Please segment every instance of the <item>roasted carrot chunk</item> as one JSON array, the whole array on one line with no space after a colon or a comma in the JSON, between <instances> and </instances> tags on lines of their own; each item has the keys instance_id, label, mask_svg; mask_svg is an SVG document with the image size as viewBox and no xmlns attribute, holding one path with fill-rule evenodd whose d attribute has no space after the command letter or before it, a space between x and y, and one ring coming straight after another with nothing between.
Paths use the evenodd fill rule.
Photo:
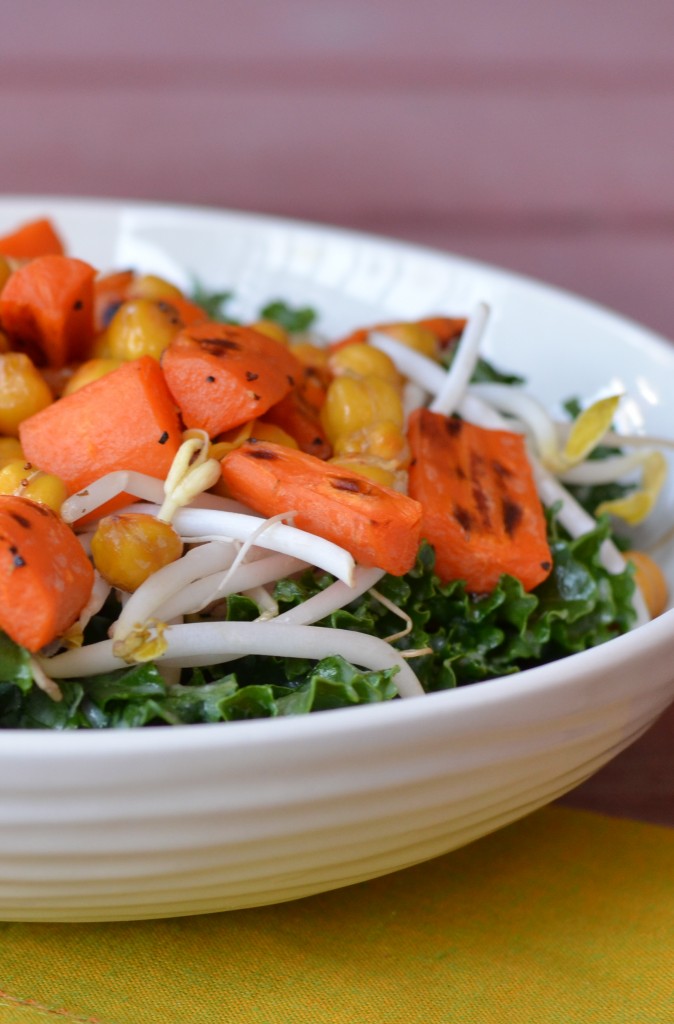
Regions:
<instances>
[{"instance_id":1,"label":"roasted carrot chunk","mask_svg":"<svg viewBox=\"0 0 674 1024\"><path fill-rule=\"evenodd\" d=\"M203 308L196 303L185 297L176 297L167 298L162 300L157 300L160 306L168 313L174 315L182 327L189 328L198 324L208 323L209 319Z\"/></svg>"},{"instance_id":2,"label":"roasted carrot chunk","mask_svg":"<svg viewBox=\"0 0 674 1024\"><path fill-rule=\"evenodd\" d=\"M17 259L31 259L46 255L64 255L64 247L60 238L50 220L46 218L40 218L20 226L17 230L0 238L0 254Z\"/></svg>"},{"instance_id":3,"label":"roasted carrot chunk","mask_svg":"<svg viewBox=\"0 0 674 1024\"><path fill-rule=\"evenodd\" d=\"M325 400L326 390L313 367L303 366L300 371L300 376L295 385L281 401L272 406L262 419L267 422L279 427L293 437L302 451L322 459L329 459L332 454L332 447L323 428L320 415L320 409Z\"/></svg>"},{"instance_id":4,"label":"roasted carrot chunk","mask_svg":"<svg viewBox=\"0 0 674 1024\"><path fill-rule=\"evenodd\" d=\"M94 334L93 295L94 268L81 260L60 255L46 255L32 260L15 271L9 278L0 295L0 322L4 331L16 347L26 349L36 362L58 368L68 363L86 358L89 353Z\"/></svg>"},{"instance_id":5,"label":"roasted carrot chunk","mask_svg":"<svg viewBox=\"0 0 674 1024\"><path fill-rule=\"evenodd\" d=\"M402 327L417 327L428 331L435 336L438 348L443 348L459 338L466 325L466 319L437 315L413 321L396 323L382 323L356 329L344 337L333 342L330 346L330 351L335 351L350 344L367 343L370 332L379 331L387 332L391 330L392 336L396 337L396 330Z\"/></svg>"},{"instance_id":6,"label":"roasted carrot chunk","mask_svg":"<svg viewBox=\"0 0 674 1024\"><path fill-rule=\"evenodd\" d=\"M96 330L101 331L105 329L123 302L140 296L134 293L134 285L137 277L131 269L99 276L94 282L94 309ZM208 320L205 311L195 303L179 294L156 298L151 297L169 317L174 317L176 323L183 327L188 327Z\"/></svg>"},{"instance_id":7,"label":"roasted carrot chunk","mask_svg":"<svg viewBox=\"0 0 674 1024\"><path fill-rule=\"evenodd\" d=\"M158 362L145 355L94 381L23 421L20 428L20 439L26 458L40 469L56 474L64 481L71 495L103 475L116 470L138 471L159 478L165 478L182 440L179 419Z\"/></svg>"},{"instance_id":8,"label":"roasted carrot chunk","mask_svg":"<svg viewBox=\"0 0 674 1024\"><path fill-rule=\"evenodd\" d=\"M0 627L17 643L34 653L62 634L74 623L90 596L94 577L92 565L71 529L47 506L16 496L0 495Z\"/></svg>"},{"instance_id":9,"label":"roasted carrot chunk","mask_svg":"<svg viewBox=\"0 0 674 1024\"><path fill-rule=\"evenodd\" d=\"M167 383L187 427L203 429L213 437L260 416L289 392L301 374L301 365L285 346L249 327L208 322L190 327L180 333L163 354L162 363Z\"/></svg>"},{"instance_id":10,"label":"roasted carrot chunk","mask_svg":"<svg viewBox=\"0 0 674 1024\"><path fill-rule=\"evenodd\" d=\"M443 316L439 315L421 319L417 321L418 325L431 331L436 337L441 348L445 347L459 338L466 326L466 322L465 318L459 318Z\"/></svg>"},{"instance_id":11,"label":"roasted carrot chunk","mask_svg":"<svg viewBox=\"0 0 674 1024\"><path fill-rule=\"evenodd\" d=\"M126 299L135 276L133 270L123 270L114 272L96 277L93 284L94 304L94 325L97 332L106 328L119 307Z\"/></svg>"},{"instance_id":12,"label":"roasted carrot chunk","mask_svg":"<svg viewBox=\"0 0 674 1024\"><path fill-rule=\"evenodd\" d=\"M422 409L412 413L409 425L409 441L412 457L409 473L409 492L423 507L422 535L435 549L437 575L444 581L463 579L469 590L480 593L492 591L502 573L518 577L526 590L531 590L545 579L551 571L552 559L546 536L546 524L522 437L507 431L487 430L453 417L447 417Z\"/></svg>"},{"instance_id":13,"label":"roasted carrot chunk","mask_svg":"<svg viewBox=\"0 0 674 1024\"><path fill-rule=\"evenodd\" d=\"M421 505L407 496L375 483L356 473L324 462L311 455L275 444L251 441L227 454L221 461L223 479L231 495L267 517L292 510L296 511L294 525L345 547L361 565L381 568L394 575L402 575L414 565L418 549L421 515Z\"/></svg>"}]
</instances>

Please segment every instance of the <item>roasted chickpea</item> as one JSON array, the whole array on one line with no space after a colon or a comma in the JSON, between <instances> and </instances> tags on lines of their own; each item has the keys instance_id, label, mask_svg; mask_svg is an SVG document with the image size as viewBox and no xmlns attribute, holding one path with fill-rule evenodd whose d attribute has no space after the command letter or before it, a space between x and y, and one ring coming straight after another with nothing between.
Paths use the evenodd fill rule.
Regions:
<instances>
[{"instance_id":1,"label":"roasted chickpea","mask_svg":"<svg viewBox=\"0 0 674 1024\"><path fill-rule=\"evenodd\" d=\"M325 402L321 410L321 421L327 436L333 445L341 436L350 435L374 423L388 420L402 430L404 417L400 396L397 388L388 381L378 377L356 378L348 376L343 376L335 379L329 386Z\"/></svg>"},{"instance_id":2,"label":"roasted chickpea","mask_svg":"<svg viewBox=\"0 0 674 1024\"><path fill-rule=\"evenodd\" d=\"M133 592L151 575L166 565L178 559L182 555L183 545L179 536L171 525L153 516L142 513L129 513L109 516L101 519L91 542L91 550L94 563L99 572L112 586L127 592Z\"/></svg>"},{"instance_id":3,"label":"roasted chickpea","mask_svg":"<svg viewBox=\"0 0 674 1024\"><path fill-rule=\"evenodd\" d=\"M112 318L106 332L109 357L117 360L128 361L148 355L158 360L181 328L181 323L168 307L163 308L162 304L146 298L137 298L123 303Z\"/></svg>"},{"instance_id":4,"label":"roasted chickpea","mask_svg":"<svg viewBox=\"0 0 674 1024\"><path fill-rule=\"evenodd\" d=\"M405 436L399 425L390 421L381 421L368 424L352 434L341 435L334 441L334 453L336 457L353 457L366 452L370 455L381 460L394 462L399 466L406 465L409 459L409 454Z\"/></svg>"},{"instance_id":5,"label":"roasted chickpea","mask_svg":"<svg viewBox=\"0 0 674 1024\"><path fill-rule=\"evenodd\" d=\"M362 378L370 378L375 377L386 381L396 388L400 388L401 382L400 375L390 357L383 352L366 343L355 343L341 347L331 355L328 365L335 376L348 376Z\"/></svg>"},{"instance_id":6,"label":"roasted chickpea","mask_svg":"<svg viewBox=\"0 0 674 1024\"><path fill-rule=\"evenodd\" d=\"M0 468L9 462L19 460L25 461L25 456L20 441L15 437L0 437Z\"/></svg>"},{"instance_id":7,"label":"roasted chickpea","mask_svg":"<svg viewBox=\"0 0 674 1024\"><path fill-rule=\"evenodd\" d=\"M279 324L271 320L262 319L255 322L250 325L253 329L266 336L284 345L288 345L290 337L287 331Z\"/></svg>"},{"instance_id":8,"label":"roasted chickpea","mask_svg":"<svg viewBox=\"0 0 674 1024\"><path fill-rule=\"evenodd\" d=\"M50 389L43 377L26 354L17 352L0 353L0 433L17 437L20 423L25 419L51 404L53 397Z\"/></svg>"},{"instance_id":9,"label":"roasted chickpea","mask_svg":"<svg viewBox=\"0 0 674 1024\"><path fill-rule=\"evenodd\" d=\"M15 458L6 462L0 469L0 494L11 494L27 498L48 506L55 512L59 512L67 496L67 489L60 477L39 470L22 458Z\"/></svg>"},{"instance_id":10,"label":"roasted chickpea","mask_svg":"<svg viewBox=\"0 0 674 1024\"><path fill-rule=\"evenodd\" d=\"M154 301L171 301L171 299L183 299L183 293L179 288L159 276L148 274L139 276L133 280L128 290L129 298L142 298Z\"/></svg>"},{"instance_id":11,"label":"roasted chickpea","mask_svg":"<svg viewBox=\"0 0 674 1024\"><path fill-rule=\"evenodd\" d=\"M103 358L94 358L82 363L69 379L62 392L63 397L74 393L81 388L113 371L123 365L123 361L119 359Z\"/></svg>"},{"instance_id":12,"label":"roasted chickpea","mask_svg":"<svg viewBox=\"0 0 674 1024\"><path fill-rule=\"evenodd\" d=\"M416 323L404 323L387 325L379 329L386 334L410 348L432 359L437 357L439 346L437 336L428 328Z\"/></svg>"}]
</instances>

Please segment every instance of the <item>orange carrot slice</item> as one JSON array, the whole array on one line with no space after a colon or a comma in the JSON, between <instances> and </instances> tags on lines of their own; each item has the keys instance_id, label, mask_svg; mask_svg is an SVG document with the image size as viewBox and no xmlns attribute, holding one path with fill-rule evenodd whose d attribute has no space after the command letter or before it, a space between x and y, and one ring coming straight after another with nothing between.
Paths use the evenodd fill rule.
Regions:
<instances>
[{"instance_id":1,"label":"orange carrot slice","mask_svg":"<svg viewBox=\"0 0 674 1024\"><path fill-rule=\"evenodd\" d=\"M64 245L50 220L46 218L40 218L20 226L17 230L0 238L0 254L17 259L31 259L46 255L64 255Z\"/></svg>"},{"instance_id":2,"label":"orange carrot slice","mask_svg":"<svg viewBox=\"0 0 674 1024\"><path fill-rule=\"evenodd\" d=\"M93 285L95 269L81 260L60 255L46 255L32 260L15 271L9 278L0 295L0 321L4 330L16 347L26 348L35 361L59 368L67 363L84 359L89 353L94 333L93 310Z\"/></svg>"},{"instance_id":3,"label":"orange carrot slice","mask_svg":"<svg viewBox=\"0 0 674 1024\"><path fill-rule=\"evenodd\" d=\"M16 642L32 652L36 652L66 631L76 620L90 595L94 577L92 565L71 529L47 506L16 496L0 495L0 627Z\"/></svg>"},{"instance_id":4,"label":"orange carrot slice","mask_svg":"<svg viewBox=\"0 0 674 1024\"><path fill-rule=\"evenodd\" d=\"M409 440L412 456L409 474L409 492L423 507L422 535L436 550L436 574L444 581L462 578L471 592L491 592L504 572L517 577L526 590L531 590L545 579L551 571L552 559L547 540L545 517L536 489L522 436L507 431L483 429L454 417L447 417L424 409L415 411L409 419Z\"/></svg>"},{"instance_id":5,"label":"orange carrot slice","mask_svg":"<svg viewBox=\"0 0 674 1024\"><path fill-rule=\"evenodd\" d=\"M379 567L394 575L402 575L414 565L418 549L422 507L406 495L377 484L354 472L328 464L311 455L275 444L251 441L227 454L221 461L223 479L231 495L266 517L295 510L294 525L343 546L364 566Z\"/></svg>"},{"instance_id":6,"label":"orange carrot slice","mask_svg":"<svg viewBox=\"0 0 674 1024\"><path fill-rule=\"evenodd\" d=\"M162 356L162 365L167 383L188 428L204 429L211 438L260 416L289 392L301 374L302 366L284 345L248 327L215 323L204 323L187 328L171 343Z\"/></svg>"},{"instance_id":7,"label":"orange carrot slice","mask_svg":"<svg viewBox=\"0 0 674 1024\"><path fill-rule=\"evenodd\" d=\"M180 323L183 327L188 328L198 324L209 322L208 316L202 307L196 303L185 297L176 297L157 300L159 305L169 313L173 312Z\"/></svg>"},{"instance_id":8,"label":"orange carrot slice","mask_svg":"<svg viewBox=\"0 0 674 1024\"><path fill-rule=\"evenodd\" d=\"M94 282L94 297L95 325L97 332L105 329L121 304L132 297L140 297L134 294L134 283L137 277L131 269L99 276ZM207 321L208 317L203 308L183 296L178 294L165 298L152 298L169 316L173 315L182 328Z\"/></svg>"},{"instance_id":9,"label":"orange carrot slice","mask_svg":"<svg viewBox=\"0 0 674 1024\"><path fill-rule=\"evenodd\" d=\"M420 326L427 329L437 336L440 347L442 348L457 340L461 335L466 326L467 322L465 318L461 318L442 316L439 315L421 319L415 322Z\"/></svg>"},{"instance_id":10,"label":"orange carrot slice","mask_svg":"<svg viewBox=\"0 0 674 1024\"><path fill-rule=\"evenodd\" d=\"M128 363L54 403L39 413L23 421L20 428L20 439L26 458L37 467L61 477L71 494L81 490L100 476L118 470L138 471L161 479L165 477L182 440L179 419L159 365L151 356L146 356ZM123 497L115 507L124 503Z\"/></svg>"},{"instance_id":11,"label":"orange carrot slice","mask_svg":"<svg viewBox=\"0 0 674 1024\"><path fill-rule=\"evenodd\" d=\"M301 450L324 460L332 456L332 447L323 428L320 416L320 409L325 399L326 391L313 367L303 366L295 385L281 401L272 406L264 416L264 421L278 426L294 438Z\"/></svg>"},{"instance_id":12,"label":"orange carrot slice","mask_svg":"<svg viewBox=\"0 0 674 1024\"><path fill-rule=\"evenodd\" d=\"M439 347L443 348L459 338L466 325L466 320L462 318L455 318L437 315L413 321L409 321L410 325L416 325L426 329L436 336ZM336 351L345 346L357 343L367 343L370 332L383 331L390 327L400 326L402 321L396 324L392 323L384 323L356 329L346 336L331 343L329 347L331 352Z\"/></svg>"},{"instance_id":13,"label":"orange carrot slice","mask_svg":"<svg viewBox=\"0 0 674 1024\"><path fill-rule=\"evenodd\" d=\"M94 304L94 315L95 331L101 331L107 327L114 314L127 297L129 289L133 282L135 276L133 270L122 270L96 277L93 284Z\"/></svg>"}]
</instances>

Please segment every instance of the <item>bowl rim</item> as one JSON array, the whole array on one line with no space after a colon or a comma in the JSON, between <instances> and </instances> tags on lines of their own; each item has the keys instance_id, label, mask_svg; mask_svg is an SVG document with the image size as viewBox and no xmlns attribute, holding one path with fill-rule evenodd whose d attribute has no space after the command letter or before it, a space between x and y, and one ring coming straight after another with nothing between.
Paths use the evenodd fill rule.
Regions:
<instances>
[{"instance_id":1,"label":"bowl rim","mask_svg":"<svg viewBox=\"0 0 674 1024\"><path fill-rule=\"evenodd\" d=\"M106 757L117 752L154 753L161 749L168 751L246 745L253 739L266 743L275 736L282 742L294 742L308 733L317 738L387 726L406 720L410 723L486 706L492 707L571 686L581 658L584 677L638 660L644 648L663 644L674 628L674 607L655 619L601 645L521 672L447 690L425 694L422 698L387 701L350 708L342 708L309 715L254 719L230 722L119 730L3 730L0 759L44 756L77 758ZM42 210L47 217L54 208L120 213L125 209L186 217L215 215L250 225L269 225L321 233L393 248L400 252L434 257L486 272L503 281L552 295L575 306L582 312L608 319L624 330L636 332L640 341L661 354L669 350L669 358L674 361L669 340L651 329L592 300L527 275L460 254L383 235L316 221L204 204L130 198L41 194L1 193L0 213L13 205Z\"/></svg>"},{"instance_id":2,"label":"bowl rim","mask_svg":"<svg viewBox=\"0 0 674 1024\"><path fill-rule=\"evenodd\" d=\"M262 750L276 737L281 744L291 743L308 735L317 739L377 729L383 730L405 723L411 727L427 719L450 718L478 709L496 710L503 705L522 704L535 697L549 697L561 690L573 690L574 681L620 669L633 662L636 668L645 648L659 647L670 638L674 629L674 608L653 620L600 646L513 674L411 698L330 710L312 714L193 725L183 724L167 727L150 727L122 730L4 730L0 747L0 761L22 757L106 757L116 753L148 754L163 750L174 753L195 747L206 749L247 746L251 740L259 741ZM582 658L583 673L577 677L574 668Z\"/></svg>"}]
</instances>

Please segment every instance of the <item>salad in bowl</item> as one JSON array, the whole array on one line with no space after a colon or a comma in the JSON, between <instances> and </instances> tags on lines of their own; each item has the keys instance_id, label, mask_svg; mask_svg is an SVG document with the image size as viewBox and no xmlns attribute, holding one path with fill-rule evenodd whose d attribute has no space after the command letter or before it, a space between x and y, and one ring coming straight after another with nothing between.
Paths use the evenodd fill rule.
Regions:
<instances>
[{"instance_id":1,"label":"salad in bowl","mask_svg":"<svg viewBox=\"0 0 674 1024\"><path fill-rule=\"evenodd\" d=\"M194 277L188 285L138 267L99 268L70 250L57 222L38 216L0 236L0 529L3 561L0 594L0 728L73 730L211 723L293 715L422 695L517 673L602 644L659 615L667 604L666 580L655 559L635 545L628 531L648 520L667 478L666 440L615 428L624 392L611 380L596 394L576 393L554 411L530 389L517 366L503 366L484 355L484 339L499 309L479 299L465 311L430 309L412 318L366 322L331 335L317 310L270 294L258 309L241 316L226 281L210 292Z\"/></svg>"},{"instance_id":2,"label":"salad in bowl","mask_svg":"<svg viewBox=\"0 0 674 1024\"><path fill-rule=\"evenodd\" d=\"M659 613L673 580L671 455L674 352L666 341L606 310L533 281L456 256L344 230L248 213L111 200L10 197L0 199L1 335L0 472L0 920L103 921L201 913L273 903L352 884L445 853L540 807L584 780L647 729L674 697L672 611Z\"/></svg>"}]
</instances>

